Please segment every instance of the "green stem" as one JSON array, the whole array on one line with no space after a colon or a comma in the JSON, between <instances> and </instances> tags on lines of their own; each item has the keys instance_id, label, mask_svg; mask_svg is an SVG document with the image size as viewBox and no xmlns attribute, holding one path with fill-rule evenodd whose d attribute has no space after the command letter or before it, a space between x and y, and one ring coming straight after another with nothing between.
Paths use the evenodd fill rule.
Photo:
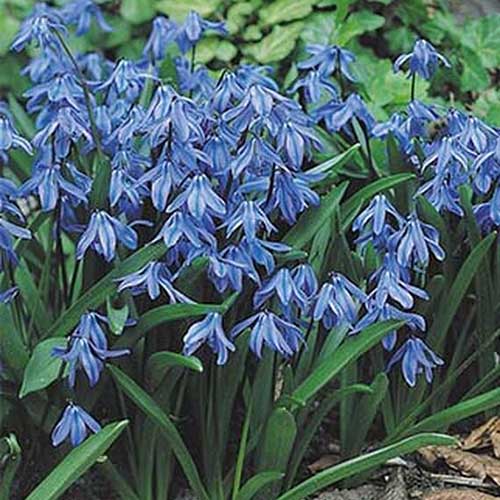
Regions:
<instances>
[{"instance_id":1,"label":"green stem","mask_svg":"<svg viewBox=\"0 0 500 500\"><path fill-rule=\"evenodd\" d=\"M416 87L416 74L414 73L412 74L411 83L411 101L412 103L415 99Z\"/></svg>"}]
</instances>

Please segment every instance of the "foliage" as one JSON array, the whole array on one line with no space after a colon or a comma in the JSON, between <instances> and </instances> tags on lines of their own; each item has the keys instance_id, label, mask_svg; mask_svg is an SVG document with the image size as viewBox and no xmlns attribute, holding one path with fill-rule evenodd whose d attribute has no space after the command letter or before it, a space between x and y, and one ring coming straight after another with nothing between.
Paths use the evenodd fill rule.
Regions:
<instances>
[{"instance_id":1,"label":"foliage","mask_svg":"<svg viewBox=\"0 0 500 500\"><path fill-rule=\"evenodd\" d=\"M0 296L0 415L3 497L57 498L92 466L123 499L173 498L186 484L199 499L302 498L339 481L370 470L388 459L425 445L453 443L443 432L457 422L499 405L494 344L500 332L495 298L500 290L498 227L500 223L500 138L495 84L497 24L489 18L466 21L466 37L447 11L426 8L425 2L293 1L200 2L128 0L115 4L76 0L60 6L7 1L2 19L12 52L4 59L6 103L0 103L0 263L2 286ZM300 465L325 416L337 412L343 462L307 480ZM25 484L33 459L49 455L40 484ZM374 452L362 453L375 425L384 441ZM14 75L27 61L31 57L23 78ZM485 119L463 112L470 108Z\"/></svg>"}]
</instances>

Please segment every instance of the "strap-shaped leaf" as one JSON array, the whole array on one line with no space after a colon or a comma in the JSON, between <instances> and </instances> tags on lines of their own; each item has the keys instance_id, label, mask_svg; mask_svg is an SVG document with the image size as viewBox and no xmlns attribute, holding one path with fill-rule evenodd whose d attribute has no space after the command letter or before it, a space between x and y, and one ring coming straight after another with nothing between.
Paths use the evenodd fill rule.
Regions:
<instances>
[{"instance_id":1,"label":"strap-shaped leaf","mask_svg":"<svg viewBox=\"0 0 500 500\"><path fill-rule=\"evenodd\" d=\"M45 479L36 488L27 498L27 500L54 500L58 498L80 477L102 456L118 437L128 423L127 419L107 425L96 434L90 437L68 454L61 463L57 465Z\"/></svg>"},{"instance_id":2,"label":"strap-shaped leaf","mask_svg":"<svg viewBox=\"0 0 500 500\"><path fill-rule=\"evenodd\" d=\"M296 486L287 492L280 496L277 500L301 500L312 494L341 480L371 469L380 465L392 458L412 452L422 447L432 445L439 445L443 446L456 444L456 440L450 436L439 434L420 434L403 440L392 445L344 462L323 471Z\"/></svg>"},{"instance_id":3,"label":"strap-shaped leaf","mask_svg":"<svg viewBox=\"0 0 500 500\"><path fill-rule=\"evenodd\" d=\"M280 472L270 471L266 471L258 474L249 479L241 489L237 495L236 500L250 500L254 499L259 490L272 482L280 480L284 474Z\"/></svg>"},{"instance_id":4,"label":"strap-shaped leaf","mask_svg":"<svg viewBox=\"0 0 500 500\"><path fill-rule=\"evenodd\" d=\"M110 365L109 364L108 368L116 382L128 397L149 417L154 421L169 443L188 481L196 496L202 500L210 500L204 487L195 464L180 434L170 419L150 396L133 380L118 368Z\"/></svg>"},{"instance_id":5,"label":"strap-shaped leaf","mask_svg":"<svg viewBox=\"0 0 500 500\"><path fill-rule=\"evenodd\" d=\"M330 356L323 361L299 386L292 394L293 398L305 402L315 394L344 368L378 343L392 330L396 330L405 324L401 321L386 321L369 326L361 332L354 336L345 340L337 350Z\"/></svg>"}]
</instances>

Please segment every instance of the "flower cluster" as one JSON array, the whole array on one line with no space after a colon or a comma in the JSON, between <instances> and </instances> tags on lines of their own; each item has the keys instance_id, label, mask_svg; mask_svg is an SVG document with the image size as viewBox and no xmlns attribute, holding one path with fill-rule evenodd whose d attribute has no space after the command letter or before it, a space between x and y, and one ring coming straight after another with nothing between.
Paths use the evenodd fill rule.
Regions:
<instances>
[{"instance_id":1,"label":"flower cluster","mask_svg":"<svg viewBox=\"0 0 500 500\"><path fill-rule=\"evenodd\" d=\"M18 188L9 181L0 182L0 211L22 221L13 199L37 194L42 211L53 215L56 240L63 234L75 242L75 258L109 265L143 243L163 244L164 255L118 280L118 291L135 295L147 293L150 299L189 304L196 302L194 294L183 291L178 278L199 257L206 259L207 290L222 294L236 292L250 296L252 310L230 326L218 311L191 325L183 339L185 355L192 355L205 344L215 353L217 364L224 365L235 348L234 338L248 330L250 349L260 358L266 347L289 359L307 342L307 331L314 322L326 331L343 325L355 333L376 321L403 319L412 332L425 332L425 319L411 311L416 299L427 299L426 292L415 285L415 277L424 274L431 259L444 259L436 229L420 220L415 210L403 215L383 194L376 196L353 224L360 254L375 250L381 264L363 285L333 271L325 284L321 283L310 264L278 258L293 249L278 239L282 229L295 224L300 214L321 201L314 186L323 176L309 169L315 152L323 147L315 131L318 126L353 137L354 125L361 125L369 141L392 134L425 180L419 191L438 209L462 214L456 189L468 181L483 195L493 191L492 200L475 207L483 228L500 223L500 193L495 187L500 165L498 132L458 111L450 110L446 133L432 139L426 132L429 123L441 116L436 110L417 101L410 102L407 114L396 114L386 123L378 123L358 93L345 94L345 83L354 84L354 54L338 46L312 46L307 49L311 57L298 65L301 73L287 95L280 92L269 68L244 64L215 78L195 60L195 46L207 30L225 35L224 23L207 21L192 11L181 26L164 17L156 18L140 60L109 61L101 54L73 55L65 39L67 27L76 27L76 35L86 34L92 21L107 32L110 28L98 6L90 0L74 0L60 10L40 3L23 25L11 48L20 50L33 41L41 50L25 69L34 84L26 93L28 111L36 116L37 131L31 144L18 134L6 109L0 107L0 161L7 162L6 153L13 147L35 152L31 176ZM110 349L104 329L106 316L86 311L64 347L52 353L66 363L69 386L75 389L78 373L85 374L91 387L98 382L107 360L128 354L127 350ZM416 334L404 339L389 362L389 367L402 360L404 377L411 386L422 371L430 382L433 368L443 362ZM75 446L100 426L82 407L70 402L53 432L54 446L68 437ZM397 61L396 68L409 59L410 71L430 78L440 57L426 42L418 42L413 54ZM29 238L29 231L0 218L0 248L3 262L16 263L13 238ZM177 44L176 82L167 83L162 77L162 65L171 44ZM384 346L392 352L398 340L395 331L385 339ZM423 161L416 155L414 141L419 139L426 156Z\"/></svg>"}]
</instances>

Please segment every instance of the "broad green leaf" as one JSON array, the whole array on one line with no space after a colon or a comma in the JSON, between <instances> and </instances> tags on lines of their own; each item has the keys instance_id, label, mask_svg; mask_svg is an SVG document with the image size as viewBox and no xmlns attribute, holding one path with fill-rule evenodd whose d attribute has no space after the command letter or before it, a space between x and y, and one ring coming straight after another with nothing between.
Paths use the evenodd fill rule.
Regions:
<instances>
[{"instance_id":1,"label":"broad green leaf","mask_svg":"<svg viewBox=\"0 0 500 500\"><path fill-rule=\"evenodd\" d=\"M122 0L120 3L120 13L124 19L133 24L141 24L153 18L155 13L153 2L153 0Z\"/></svg>"},{"instance_id":2,"label":"broad green leaf","mask_svg":"<svg viewBox=\"0 0 500 500\"><path fill-rule=\"evenodd\" d=\"M268 485L272 482L278 481L282 478L284 474L280 472L266 471L267 472L262 472L250 478L243 486L237 495L236 500L251 500L255 499L258 492L264 487Z\"/></svg>"},{"instance_id":3,"label":"broad green leaf","mask_svg":"<svg viewBox=\"0 0 500 500\"><path fill-rule=\"evenodd\" d=\"M429 331L428 336L432 346L440 352L446 338L446 335L451 325L457 311L483 259L486 255L497 236L495 231L484 239L473 250L463 264L458 274L455 279L451 288L443 299Z\"/></svg>"},{"instance_id":4,"label":"broad green leaf","mask_svg":"<svg viewBox=\"0 0 500 500\"><path fill-rule=\"evenodd\" d=\"M381 192L385 191L415 178L415 174L402 173L382 178L371 183L361 189L345 202L341 205L342 225L342 230L347 230L365 203Z\"/></svg>"},{"instance_id":5,"label":"broad green leaf","mask_svg":"<svg viewBox=\"0 0 500 500\"><path fill-rule=\"evenodd\" d=\"M4 6L0 3L0 31L2 35L0 38L0 56L2 56L9 51L10 45L20 26L20 22L14 17L9 14Z\"/></svg>"},{"instance_id":6,"label":"broad green leaf","mask_svg":"<svg viewBox=\"0 0 500 500\"><path fill-rule=\"evenodd\" d=\"M468 400L459 403L426 418L407 430L405 434L411 433L442 430L447 428L452 424L460 421L472 416L496 407L500 405L500 388L497 388Z\"/></svg>"},{"instance_id":7,"label":"broad green leaf","mask_svg":"<svg viewBox=\"0 0 500 500\"><path fill-rule=\"evenodd\" d=\"M150 396L133 380L118 368L110 365L108 368L116 382L127 396L149 417L156 423L171 447L188 481L196 496L203 500L209 500L195 464L181 436L170 419Z\"/></svg>"},{"instance_id":8,"label":"broad green leaf","mask_svg":"<svg viewBox=\"0 0 500 500\"><path fill-rule=\"evenodd\" d=\"M109 326L112 333L116 335L121 335L126 323L129 316L129 310L128 305L124 305L123 307L119 308L114 308L108 297L107 304L107 315L109 322Z\"/></svg>"},{"instance_id":9,"label":"broad green leaf","mask_svg":"<svg viewBox=\"0 0 500 500\"><path fill-rule=\"evenodd\" d=\"M465 92L470 91L479 92L486 89L489 85L490 81L490 75L484 66L479 53L465 46L462 51L463 71L460 77L460 89Z\"/></svg>"},{"instance_id":10,"label":"broad green leaf","mask_svg":"<svg viewBox=\"0 0 500 500\"><path fill-rule=\"evenodd\" d=\"M177 353L166 351L161 351L153 354L147 362L146 369L147 379L151 381L153 386L156 386L164 376L167 369L171 367L177 367L186 368L200 373L203 372L203 366L200 360L193 356L185 356Z\"/></svg>"},{"instance_id":11,"label":"broad green leaf","mask_svg":"<svg viewBox=\"0 0 500 500\"><path fill-rule=\"evenodd\" d=\"M226 22L229 33L235 34L245 26L246 21L247 17L251 15L254 11L254 8L250 2L239 2L231 5L228 9L226 16Z\"/></svg>"},{"instance_id":12,"label":"broad green leaf","mask_svg":"<svg viewBox=\"0 0 500 500\"><path fill-rule=\"evenodd\" d=\"M299 1L293 0L276 0L271 3L260 10L259 13L261 24L269 26L304 18L311 13L315 0L303 0Z\"/></svg>"},{"instance_id":13,"label":"broad green leaf","mask_svg":"<svg viewBox=\"0 0 500 500\"><path fill-rule=\"evenodd\" d=\"M52 356L52 350L56 347L63 347L68 342L63 338L59 337L47 339L37 344L25 368L23 382L20 390L19 397L22 398L31 393L45 388L55 381L61 373L62 365L62 359Z\"/></svg>"},{"instance_id":14,"label":"broad green leaf","mask_svg":"<svg viewBox=\"0 0 500 500\"><path fill-rule=\"evenodd\" d=\"M26 500L56 500L101 457L119 436L123 430L128 424L128 420L121 421L109 424L96 434L91 436L80 445L72 450L50 473L30 494Z\"/></svg>"},{"instance_id":15,"label":"broad green leaf","mask_svg":"<svg viewBox=\"0 0 500 500\"><path fill-rule=\"evenodd\" d=\"M404 322L391 321L387 321L371 325L359 333L345 340L337 350L329 357L324 360L299 386L291 395L297 400L306 402L324 386L337 375L339 374L342 369L358 358L378 343L391 331L396 330L404 325Z\"/></svg>"},{"instance_id":16,"label":"broad green leaf","mask_svg":"<svg viewBox=\"0 0 500 500\"><path fill-rule=\"evenodd\" d=\"M341 463L325 470L317 474L296 486L277 498L277 500L302 500L320 490L349 477L353 477L358 474L383 464L389 459L413 452L424 446L436 445L443 446L452 445L456 444L456 440L450 436L439 434L423 433L400 441L394 444Z\"/></svg>"},{"instance_id":17,"label":"broad green leaf","mask_svg":"<svg viewBox=\"0 0 500 500\"><path fill-rule=\"evenodd\" d=\"M491 14L486 16L471 20L466 23L463 30L460 30L460 41L462 45L472 50L479 55L482 65L486 68L497 68L500 64L500 55L498 49L498 42L500 38L500 14Z\"/></svg>"},{"instance_id":18,"label":"broad green leaf","mask_svg":"<svg viewBox=\"0 0 500 500\"><path fill-rule=\"evenodd\" d=\"M312 207L303 213L299 218L297 222L291 230L284 237L283 242L291 246L295 249L302 249L315 235L319 229L329 222L338 206L349 184L345 182L340 185L333 188L330 193L322 198L318 207Z\"/></svg>"},{"instance_id":19,"label":"broad green leaf","mask_svg":"<svg viewBox=\"0 0 500 500\"><path fill-rule=\"evenodd\" d=\"M385 21L384 17L373 13L367 10L363 10L352 13L341 26L339 31L338 38L336 41L339 45L344 45L357 36L365 33L374 31L384 25Z\"/></svg>"},{"instance_id":20,"label":"broad green leaf","mask_svg":"<svg viewBox=\"0 0 500 500\"><path fill-rule=\"evenodd\" d=\"M221 1L222 0L160 0L155 5L157 10L167 15L176 21L181 22L185 20L185 18L191 10L198 12L201 16L206 17L214 13Z\"/></svg>"},{"instance_id":21,"label":"broad green leaf","mask_svg":"<svg viewBox=\"0 0 500 500\"><path fill-rule=\"evenodd\" d=\"M270 34L263 38L260 42L243 47L243 52L257 61L263 64L268 64L274 62L280 61L287 57L294 48L297 40L303 28L303 23L299 21L289 24L285 26L275 25Z\"/></svg>"},{"instance_id":22,"label":"broad green leaf","mask_svg":"<svg viewBox=\"0 0 500 500\"><path fill-rule=\"evenodd\" d=\"M162 256L165 252L165 246L163 242L155 242L157 243L147 245L139 250L119 264L116 268L105 276L89 289L62 314L47 333L47 337L56 337L66 335L78 322L81 316L85 311L94 309L101 305L113 292L116 287L115 280L126 275L137 271L149 262Z\"/></svg>"},{"instance_id":23,"label":"broad green leaf","mask_svg":"<svg viewBox=\"0 0 500 500\"><path fill-rule=\"evenodd\" d=\"M301 39L308 44L317 44L328 45L333 43L338 36L339 25L337 21L337 17L335 13L325 12L323 13L315 13L307 17L304 28L300 34Z\"/></svg>"}]
</instances>

